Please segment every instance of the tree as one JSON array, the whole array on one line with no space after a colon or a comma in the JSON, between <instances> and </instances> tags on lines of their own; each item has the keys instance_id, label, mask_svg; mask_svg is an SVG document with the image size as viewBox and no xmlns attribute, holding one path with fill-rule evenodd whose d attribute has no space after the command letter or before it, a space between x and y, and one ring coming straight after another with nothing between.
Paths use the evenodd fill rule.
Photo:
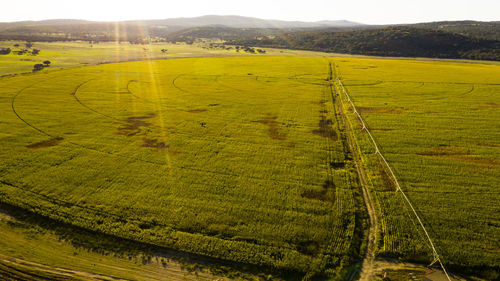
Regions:
<instances>
[{"instance_id":1,"label":"tree","mask_svg":"<svg viewBox=\"0 0 500 281\"><path fill-rule=\"evenodd\" d=\"M164 48L165 49L161 49L162 53L166 53L168 50Z\"/></svg>"},{"instance_id":2,"label":"tree","mask_svg":"<svg viewBox=\"0 0 500 281\"><path fill-rule=\"evenodd\" d=\"M47 60L42 63L46 66L44 67L49 67L51 63L49 60Z\"/></svg>"},{"instance_id":3,"label":"tree","mask_svg":"<svg viewBox=\"0 0 500 281\"><path fill-rule=\"evenodd\" d=\"M11 51L11 49L9 48L0 48L0 55L6 55L10 53Z\"/></svg>"},{"instance_id":4,"label":"tree","mask_svg":"<svg viewBox=\"0 0 500 281\"><path fill-rule=\"evenodd\" d=\"M37 55L41 52L40 51L39 49L33 49L32 51L32 55L36 56Z\"/></svg>"},{"instance_id":5,"label":"tree","mask_svg":"<svg viewBox=\"0 0 500 281\"><path fill-rule=\"evenodd\" d=\"M33 70L33 72L39 71L43 69L45 66L42 64L35 64Z\"/></svg>"},{"instance_id":6,"label":"tree","mask_svg":"<svg viewBox=\"0 0 500 281\"><path fill-rule=\"evenodd\" d=\"M31 48L33 45L34 44L30 42L26 42L25 44L26 48Z\"/></svg>"},{"instance_id":7,"label":"tree","mask_svg":"<svg viewBox=\"0 0 500 281\"><path fill-rule=\"evenodd\" d=\"M19 47L21 45L17 44L14 44L14 47Z\"/></svg>"}]
</instances>

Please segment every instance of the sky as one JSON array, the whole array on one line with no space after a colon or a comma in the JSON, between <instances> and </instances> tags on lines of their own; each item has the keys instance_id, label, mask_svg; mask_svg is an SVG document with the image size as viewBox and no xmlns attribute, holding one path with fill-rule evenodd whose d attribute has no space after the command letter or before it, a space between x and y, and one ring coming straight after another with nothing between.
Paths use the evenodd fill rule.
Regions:
<instances>
[{"instance_id":1,"label":"sky","mask_svg":"<svg viewBox=\"0 0 500 281\"><path fill-rule=\"evenodd\" d=\"M423 22L447 20L467 20L500 21L500 0L341 0L287 0L253 0L249 1L233 0L134 0L30 0L14 1L4 1L0 6L0 22L30 20L57 19L80 19L100 21L136 20L147 19L161 19L179 17L193 17L205 15L236 15L271 19L309 21L328 20L348 20L368 24L386 24Z\"/></svg>"}]
</instances>

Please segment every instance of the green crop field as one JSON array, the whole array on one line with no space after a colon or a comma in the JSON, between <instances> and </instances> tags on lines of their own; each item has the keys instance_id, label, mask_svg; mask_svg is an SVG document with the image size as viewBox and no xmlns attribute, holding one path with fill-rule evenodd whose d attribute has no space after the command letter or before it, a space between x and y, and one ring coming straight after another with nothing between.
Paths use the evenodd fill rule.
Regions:
<instances>
[{"instance_id":1,"label":"green crop field","mask_svg":"<svg viewBox=\"0 0 500 281\"><path fill-rule=\"evenodd\" d=\"M500 271L499 175L500 171L500 66L496 64L339 57L319 57L251 56L138 61L73 67L104 62L96 52L83 59L75 55L64 65L61 53L56 53L53 61L60 59L62 69L0 78L0 203L76 227L138 242L233 263L261 267L282 277L326 276L341 279L352 276L347 267L362 260L366 250L369 219L356 167L339 106L345 110L366 173L378 220L376 256L426 263L432 262L432 253L426 238L386 168L375 153L367 133L363 131L336 78L342 82L428 231L443 262L454 271L494 280ZM176 54L199 52L195 56L223 55L226 51L210 51L182 44ZM129 45L127 59L142 59L145 51ZM2 73L22 73L26 67L12 68L6 66ZM307 55L299 52L286 54L274 49L270 55ZM70 43L51 44L44 49L68 47ZM111 45L101 55L110 58ZM20 63L9 55L9 65ZM160 56L160 44L154 50ZM4 237L16 236L5 231Z\"/></svg>"},{"instance_id":2,"label":"green crop field","mask_svg":"<svg viewBox=\"0 0 500 281\"><path fill-rule=\"evenodd\" d=\"M366 59L336 59L335 63L344 85L383 153L392 167L403 189L415 206L445 263L454 270L465 271L480 270L485 278L493 279L500 266L500 193L498 189L500 185L500 69L499 65L460 63ZM415 218L399 192L394 192L396 187L390 178L388 170L374 153L374 149L365 131L361 131L361 125L350 108L353 125L358 128L356 134L368 168L371 172L381 222L378 254L384 256L395 256L413 260L429 262L430 249L425 237Z\"/></svg>"},{"instance_id":3,"label":"green crop field","mask_svg":"<svg viewBox=\"0 0 500 281\"><path fill-rule=\"evenodd\" d=\"M208 58L124 63L95 66L36 75L14 77L1 80L1 164L0 169L2 201L74 225L130 239L217 258L310 274L327 271L351 262L360 252L364 213L355 174L346 161L346 156L335 120L328 82L328 61L322 58Z\"/></svg>"}]
</instances>

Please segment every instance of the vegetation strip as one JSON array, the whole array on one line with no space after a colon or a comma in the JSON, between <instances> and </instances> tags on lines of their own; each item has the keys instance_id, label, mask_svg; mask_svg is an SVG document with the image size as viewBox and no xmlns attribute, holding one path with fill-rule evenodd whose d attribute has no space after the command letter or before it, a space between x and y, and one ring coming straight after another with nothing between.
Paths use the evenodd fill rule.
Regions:
<instances>
[{"instance_id":1,"label":"vegetation strip","mask_svg":"<svg viewBox=\"0 0 500 281\"><path fill-rule=\"evenodd\" d=\"M339 95L334 83L335 83L334 75L336 77L336 72L332 65L332 61L329 64L329 76L330 92L342 121L346 135L345 138L348 143L351 152L353 156L353 160L355 164L363 194L364 201L366 206L370 221L370 225L367 231L368 233L368 241L360 273L359 274L359 280L372 280L373 276L373 265L376 254L378 223L377 216L368 187L367 176L362 166L358 148L353 135L354 131L352 127L345 116L342 99ZM348 281L355 277L355 271Z\"/></svg>"}]
</instances>

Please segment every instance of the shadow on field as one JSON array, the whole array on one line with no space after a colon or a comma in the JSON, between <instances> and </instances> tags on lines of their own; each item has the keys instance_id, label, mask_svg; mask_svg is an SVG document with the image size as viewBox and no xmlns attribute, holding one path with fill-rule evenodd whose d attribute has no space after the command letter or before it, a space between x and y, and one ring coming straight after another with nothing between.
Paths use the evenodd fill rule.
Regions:
<instances>
[{"instance_id":1,"label":"shadow on field","mask_svg":"<svg viewBox=\"0 0 500 281\"><path fill-rule=\"evenodd\" d=\"M240 263L221 260L199 255L175 251L167 248L96 232L47 218L18 207L8 204L0 202L0 212L14 219L8 221L9 225L16 227L43 232L48 231L56 235L59 239L67 242L77 249L85 250L107 256L113 256L130 260L137 260L145 264L156 262L161 262L162 266L167 267L169 262L174 262L180 264L182 269L192 274L195 281L197 272L205 271L215 275L223 276L231 278L248 280L257 278L260 280L301 280L305 274L299 272L283 271L271 268ZM308 244L303 246L308 249Z\"/></svg>"}]
</instances>

